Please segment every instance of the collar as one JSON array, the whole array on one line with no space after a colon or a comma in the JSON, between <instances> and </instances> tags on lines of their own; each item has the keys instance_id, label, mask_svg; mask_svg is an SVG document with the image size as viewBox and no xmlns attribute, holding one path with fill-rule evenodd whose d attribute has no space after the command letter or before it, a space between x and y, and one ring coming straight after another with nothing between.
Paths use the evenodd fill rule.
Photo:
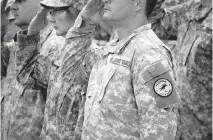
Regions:
<instances>
[{"instance_id":1,"label":"collar","mask_svg":"<svg viewBox=\"0 0 213 140\"><path fill-rule=\"evenodd\" d=\"M100 52L101 57L104 57L109 54L118 54L122 53L125 48L132 39L138 34L147 30L150 30L151 28L151 24L148 24L144 25L140 27L133 31L131 35L126 38L125 38L120 41L118 40L120 39L116 39L109 42L106 46L102 48L101 53Z\"/></svg>"}]
</instances>

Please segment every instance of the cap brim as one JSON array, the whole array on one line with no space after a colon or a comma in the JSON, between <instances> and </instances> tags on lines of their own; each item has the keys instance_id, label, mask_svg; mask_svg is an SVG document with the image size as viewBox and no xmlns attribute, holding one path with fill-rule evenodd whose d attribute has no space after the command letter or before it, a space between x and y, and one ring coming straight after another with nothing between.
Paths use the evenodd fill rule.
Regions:
<instances>
[{"instance_id":1,"label":"cap brim","mask_svg":"<svg viewBox=\"0 0 213 140\"><path fill-rule=\"evenodd\" d=\"M53 1L54 0L43 0L45 1L41 1L40 4L42 7L46 7L47 9L47 7L51 8L60 7L68 7L71 5L65 4L57 0Z\"/></svg>"}]
</instances>

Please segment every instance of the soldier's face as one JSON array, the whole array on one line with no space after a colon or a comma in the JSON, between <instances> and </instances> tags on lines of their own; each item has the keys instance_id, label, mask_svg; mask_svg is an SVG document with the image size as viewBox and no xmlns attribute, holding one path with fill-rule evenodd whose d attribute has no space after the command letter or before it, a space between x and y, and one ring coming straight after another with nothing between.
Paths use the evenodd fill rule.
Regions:
<instances>
[{"instance_id":1,"label":"soldier's face","mask_svg":"<svg viewBox=\"0 0 213 140\"><path fill-rule=\"evenodd\" d=\"M55 31L56 29L56 34L59 36L65 36L69 29L74 25L75 19L75 18L70 11L66 10L62 10L54 11L54 8L51 12L51 9L48 14L48 17L47 17L49 21L53 24Z\"/></svg>"},{"instance_id":2,"label":"soldier's face","mask_svg":"<svg viewBox=\"0 0 213 140\"><path fill-rule=\"evenodd\" d=\"M40 7L39 2L39 0L16 0L11 6L12 10L14 10L14 14L15 18L14 24L22 28L23 27L28 27L33 17L36 15L37 11L39 11Z\"/></svg>"},{"instance_id":3,"label":"soldier's face","mask_svg":"<svg viewBox=\"0 0 213 140\"><path fill-rule=\"evenodd\" d=\"M117 21L115 22L121 21L121 22L133 17L135 12L134 9L134 4L132 0L103 0L104 4L104 11L103 18L104 20L113 21Z\"/></svg>"}]
</instances>

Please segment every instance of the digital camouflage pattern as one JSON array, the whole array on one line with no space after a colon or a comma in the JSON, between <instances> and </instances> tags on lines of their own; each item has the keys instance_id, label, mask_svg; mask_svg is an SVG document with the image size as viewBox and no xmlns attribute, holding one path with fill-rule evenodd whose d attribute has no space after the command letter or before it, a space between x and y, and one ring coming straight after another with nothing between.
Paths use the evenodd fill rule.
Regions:
<instances>
[{"instance_id":1,"label":"digital camouflage pattern","mask_svg":"<svg viewBox=\"0 0 213 140\"><path fill-rule=\"evenodd\" d=\"M89 77L92 66L95 61L95 58L89 47L91 43L91 37L95 29L95 25L86 19L82 19L80 15L76 21L74 26L68 32L66 36L66 40L64 45L62 49L58 52L59 54L57 60L52 63L55 68L51 71L48 84L47 99L45 107L44 123L41 136L42 140L66 140L70 139L74 140L78 140L81 138L81 134L83 122L84 107L86 90Z\"/></svg>"},{"instance_id":2,"label":"digital camouflage pattern","mask_svg":"<svg viewBox=\"0 0 213 140\"><path fill-rule=\"evenodd\" d=\"M212 72L212 8L210 4L209 7L205 7L198 1L188 1L188 2L173 6L162 9L161 8L162 12L159 12L158 17L152 17L157 20L154 24L156 28L157 33L162 31L166 31L160 36L162 37L175 36L177 39L177 43L173 50L175 68L177 77L177 84L180 90L181 103L179 109L179 121L177 133L176 140L212 140Z\"/></svg>"},{"instance_id":3,"label":"digital camouflage pattern","mask_svg":"<svg viewBox=\"0 0 213 140\"><path fill-rule=\"evenodd\" d=\"M178 96L175 83L173 76L171 62L168 51L164 44L160 41L151 29L151 25L145 25L136 30L126 39L119 41L111 42L100 50L100 58L93 68L90 77L86 97L84 121L83 127L82 140L92 140L90 139L104 140L117 139L128 140L132 139L137 140L174 140L176 135L177 123L176 110L178 102ZM162 97L156 94L154 90L154 83L161 79L168 79L172 86L173 90L167 97ZM164 89L169 89L166 85ZM167 92L167 91L162 88L163 91Z\"/></svg>"},{"instance_id":4,"label":"digital camouflage pattern","mask_svg":"<svg viewBox=\"0 0 213 140\"><path fill-rule=\"evenodd\" d=\"M88 0L40 0L40 4L50 7L67 7L71 6L79 10L82 10L85 5L86 5Z\"/></svg>"},{"instance_id":5,"label":"digital camouflage pattern","mask_svg":"<svg viewBox=\"0 0 213 140\"><path fill-rule=\"evenodd\" d=\"M39 63L40 58L50 59L54 59L54 54L60 47L62 41L63 43L63 38L56 36L56 32L52 30L52 26L48 26L44 31L37 35L28 36L23 32L17 33L18 45L16 41L12 43L10 48L10 58L6 78L2 82L2 90L1 100L2 112L1 140L37 140L41 132L43 121L43 117L47 91L47 85L45 77L48 77L48 69L42 69L45 73L40 77L36 72L42 67L36 67L39 65L44 65ZM40 42L37 49L34 44Z\"/></svg>"}]
</instances>

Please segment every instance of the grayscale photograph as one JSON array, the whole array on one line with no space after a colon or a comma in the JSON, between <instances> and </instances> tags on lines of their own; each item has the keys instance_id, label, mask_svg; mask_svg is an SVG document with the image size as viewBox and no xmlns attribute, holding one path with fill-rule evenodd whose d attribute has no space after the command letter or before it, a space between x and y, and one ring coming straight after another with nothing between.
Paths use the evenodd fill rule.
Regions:
<instances>
[{"instance_id":1,"label":"grayscale photograph","mask_svg":"<svg viewBox=\"0 0 213 140\"><path fill-rule=\"evenodd\" d=\"M212 13L212 0L1 0L1 93L1 140L212 140Z\"/></svg>"}]
</instances>

